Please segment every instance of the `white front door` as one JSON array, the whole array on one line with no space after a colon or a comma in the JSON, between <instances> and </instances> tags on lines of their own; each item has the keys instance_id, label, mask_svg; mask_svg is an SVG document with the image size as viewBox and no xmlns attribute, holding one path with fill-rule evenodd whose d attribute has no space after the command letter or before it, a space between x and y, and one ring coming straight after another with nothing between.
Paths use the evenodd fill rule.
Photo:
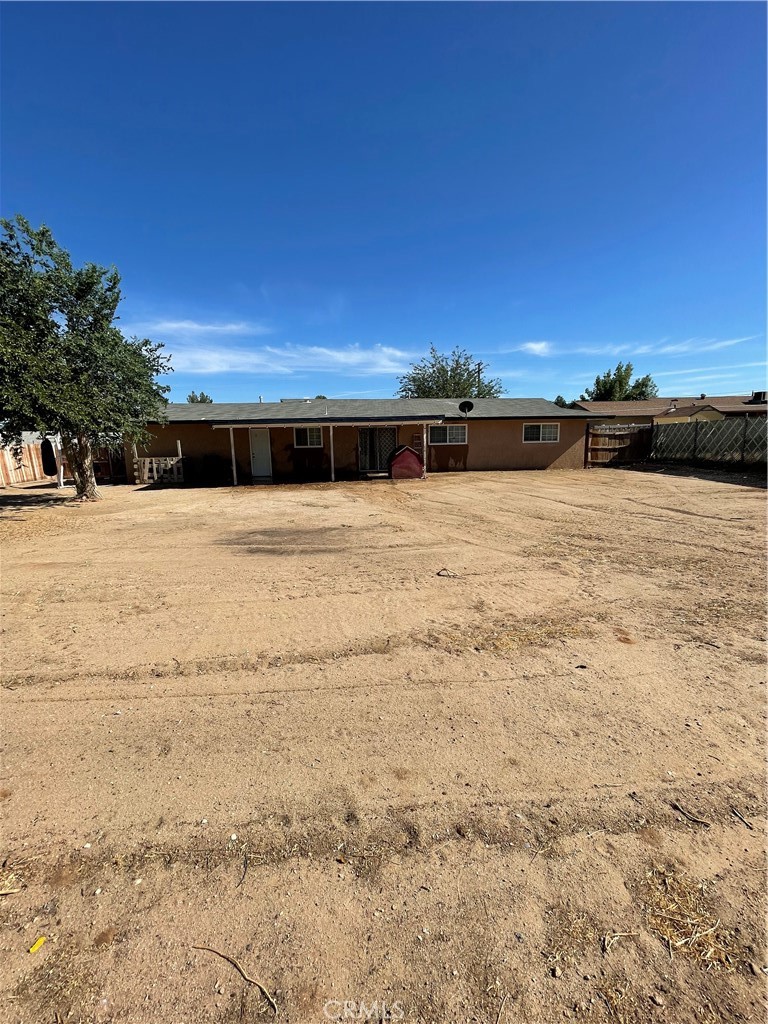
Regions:
<instances>
[{"instance_id":1,"label":"white front door","mask_svg":"<svg viewBox=\"0 0 768 1024\"><path fill-rule=\"evenodd\" d=\"M251 464L253 479L259 479L271 478L272 474L270 436L268 428L250 428L250 438Z\"/></svg>"}]
</instances>

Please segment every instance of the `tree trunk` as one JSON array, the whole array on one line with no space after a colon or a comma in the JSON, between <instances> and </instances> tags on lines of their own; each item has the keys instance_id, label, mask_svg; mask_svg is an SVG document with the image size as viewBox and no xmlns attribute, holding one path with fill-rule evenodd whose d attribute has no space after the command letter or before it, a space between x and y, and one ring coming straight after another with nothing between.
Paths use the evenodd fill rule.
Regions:
<instances>
[{"instance_id":1,"label":"tree trunk","mask_svg":"<svg viewBox=\"0 0 768 1024\"><path fill-rule=\"evenodd\" d=\"M62 445L75 485L77 498L84 500L97 500L101 497L96 482L93 463L93 449L89 438L84 434L70 435L62 434Z\"/></svg>"}]
</instances>

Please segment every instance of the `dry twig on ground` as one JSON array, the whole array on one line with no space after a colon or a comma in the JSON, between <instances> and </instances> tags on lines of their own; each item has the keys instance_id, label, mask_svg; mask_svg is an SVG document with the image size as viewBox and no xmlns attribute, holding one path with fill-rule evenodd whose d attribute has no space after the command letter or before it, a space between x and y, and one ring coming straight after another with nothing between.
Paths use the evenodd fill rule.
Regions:
<instances>
[{"instance_id":1,"label":"dry twig on ground","mask_svg":"<svg viewBox=\"0 0 768 1024\"><path fill-rule=\"evenodd\" d=\"M691 814L682 807L678 801L672 801L671 806L680 813L688 820L693 823L701 825L706 828L710 828L712 823Z\"/></svg>"},{"instance_id":2,"label":"dry twig on ground","mask_svg":"<svg viewBox=\"0 0 768 1024\"><path fill-rule=\"evenodd\" d=\"M236 959L211 947L199 945L195 945L191 948L198 950L207 951L220 957L230 963L247 983L254 985L258 988L271 1007L275 1016L277 1013L277 1005L272 997L260 981L249 976Z\"/></svg>"},{"instance_id":3,"label":"dry twig on ground","mask_svg":"<svg viewBox=\"0 0 768 1024\"><path fill-rule=\"evenodd\" d=\"M602 947L603 954L606 955L610 952L614 944L622 937L634 937L640 933L607 933L603 936L601 945Z\"/></svg>"}]
</instances>

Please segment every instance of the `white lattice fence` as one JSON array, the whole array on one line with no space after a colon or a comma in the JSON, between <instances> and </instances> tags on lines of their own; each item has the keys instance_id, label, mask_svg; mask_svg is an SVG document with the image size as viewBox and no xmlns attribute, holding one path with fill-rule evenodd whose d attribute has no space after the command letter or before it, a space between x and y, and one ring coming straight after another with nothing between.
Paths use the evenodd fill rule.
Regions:
<instances>
[{"instance_id":1,"label":"white lattice fence","mask_svg":"<svg viewBox=\"0 0 768 1024\"><path fill-rule=\"evenodd\" d=\"M768 451L768 432L765 416L744 416L715 421L698 421L683 423L655 424L653 431L651 458L657 461L714 462L733 464L758 464L766 462Z\"/></svg>"},{"instance_id":2,"label":"white lattice fence","mask_svg":"<svg viewBox=\"0 0 768 1024\"><path fill-rule=\"evenodd\" d=\"M136 471L136 483L183 483L184 479L183 468L183 459L179 456L172 457L159 457L139 458L135 459Z\"/></svg>"}]
</instances>

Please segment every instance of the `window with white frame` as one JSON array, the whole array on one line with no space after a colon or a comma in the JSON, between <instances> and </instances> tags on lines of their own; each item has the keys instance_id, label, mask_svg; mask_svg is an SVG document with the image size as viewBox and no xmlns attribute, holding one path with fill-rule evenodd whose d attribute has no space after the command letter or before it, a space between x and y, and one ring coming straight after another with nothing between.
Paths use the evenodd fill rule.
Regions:
<instances>
[{"instance_id":1,"label":"window with white frame","mask_svg":"<svg viewBox=\"0 0 768 1024\"><path fill-rule=\"evenodd\" d=\"M323 448L322 431L322 427L311 427L298 427L294 428L294 446L298 448Z\"/></svg>"},{"instance_id":2,"label":"window with white frame","mask_svg":"<svg viewBox=\"0 0 768 1024\"><path fill-rule=\"evenodd\" d=\"M447 424L430 426L429 431L429 441L430 445L467 445L467 424Z\"/></svg>"},{"instance_id":3,"label":"window with white frame","mask_svg":"<svg viewBox=\"0 0 768 1024\"><path fill-rule=\"evenodd\" d=\"M555 443L559 442L560 423L526 423L523 427L523 443Z\"/></svg>"}]
</instances>

